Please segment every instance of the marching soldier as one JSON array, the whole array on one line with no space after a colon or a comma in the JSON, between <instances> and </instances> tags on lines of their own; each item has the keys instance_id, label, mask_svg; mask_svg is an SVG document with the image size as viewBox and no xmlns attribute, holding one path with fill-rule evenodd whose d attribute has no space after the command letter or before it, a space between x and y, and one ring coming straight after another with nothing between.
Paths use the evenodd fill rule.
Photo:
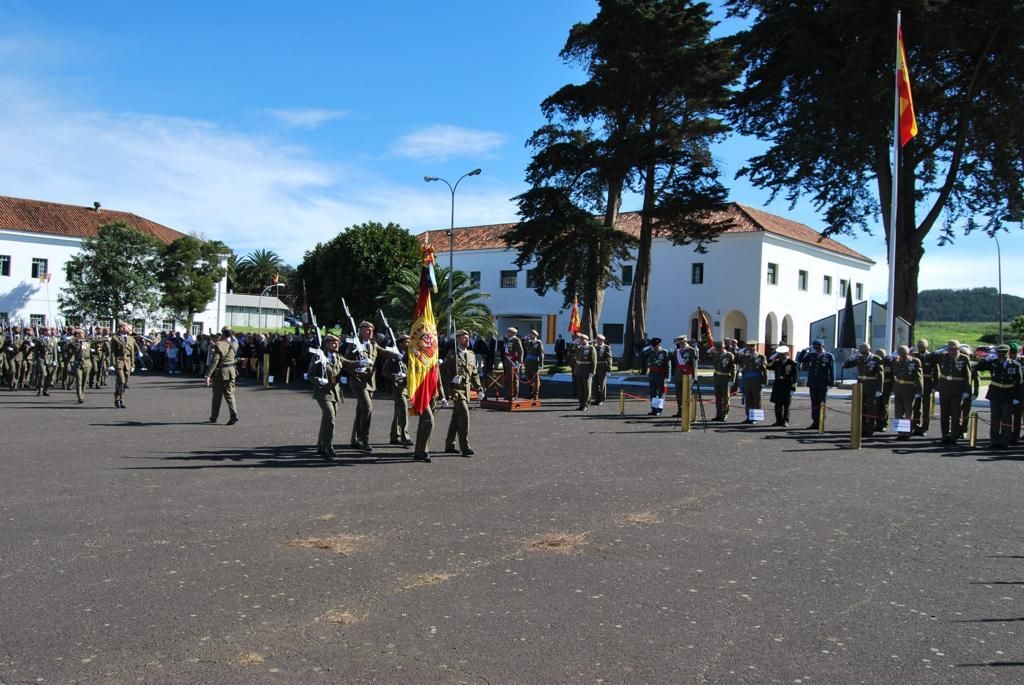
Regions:
<instances>
[{"instance_id":1,"label":"marching soldier","mask_svg":"<svg viewBox=\"0 0 1024 685\"><path fill-rule=\"evenodd\" d=\"M958 341L950 340L944 350L936 355L937 375L937 387L940 397L940 424L943 443L954 444L962 437L964 428L961 422L963 400L970 398L972 367L972 363L969 357L960 351Z\"/></svg>"},{"instance_id":2,"label":"marching soldier","mask_svg":"<svg viewBox=\"0 0 1024 685\"><path fill-rule=\"evenodd\" d=\"M1021 404L1020 393L1024 379L1020 362L1009 358L1010 347L1006 345L997 345L995 354L978 363L977 368L990 370L991 379L986 396L990 403L990 448L995 449L1005 449L1010 446L1013 424L1014 409Z\"/></svg>"},{"instance_id":3,"label":"marching soldier","mask_svg":"<svg viewBox=\"0 0 1024 685\"><path fill-rule=\"evenodd\" d=\"M711 353L714 371L713 379L716 405L716 416L711 420L721 422L726 421L729 413L729 406L730 388L736 382L737 372L737 367L734 354L726 348L724 342L720 340L715 343L715 348Z\"/></svg>"},{"instance_id":4,"label":"marching soldier","mask_svg":"<svg viewBox=\"0 0 1024 685\"><path fill-rule=\"evenodd\" d=\"M512 402L519 397L519 377L524 355L522 340L518 336L518 329L510 326L507 330L506 339L503 350L503 363L505 375L505 398Z\"/></svg>"},{"instance_id":5,"label":"marching soldier","mask_svg":"<svg viewBox=\"0 0 1024 685\"><path fill-rule=\"evenodd\" d=\"M392 381L392 395L394 412L390 432L390 444L408 447L414 445L408 433L408 410L407 373L409 335L401 334L396 341L398 353L393 355L389 355L383 366L383 374Z\"/></svg>"},{"instance_id":6,"label":"marching soldier","mask_svg":"<svg viewBox=\"0 0 1024 685\"><path fill-rule=\"evenodd\" d=\"M751 410L762 408L762 388L767 382L767 365L766 358L757 349L757 341L750 340L746 344L747 350L743 357L742 388L747 417L743 423L748 424L757 423L751 416Z\"/></svg>"},{"instance_id":7,"label":"marching soldier","mask_svg":"<svg viewBox=\"0 0 1024 685\"><path fill-rule=\"evenodd\" d=\"M891 363L891 372L893 381L894 415L897 420L903 419L911 421L911 430L907 432L898 432L897 440L908 440L915 431L914 417L915 407L919 406L924 388L924 376L922 364L918 358L911 356L908 346L901 345L897 351L897 358Z\"/></svg>"},{"instance_id":8,"label":"marching soldier","mask_svg":"<svg viewBox=\"0 0 1024 685\"><path fill-rule=\"evenodd\" d=\"M575 352L575 363L573 371L574 386L576 391L575 395L579 402L577 411L587 411L590 405L592 390L592 382L597 363L597 349L590 344L589 336L581 332L578 336L579 343Z\"/></svg>"},{"instance_id":9,"label":"marching soldier","mask_svg":"<svg viewBox=\"0 0 1024 685\"><path fill-rule=\"evenodd\" d=\"M307 377L314 386L313 396L321 410L321 419L317 444L317 455L329 458L337 456L333 446L333 438L338 402L343 401L340 380L343 368L342 358L339 352L339 337L329 334L322 341L322 356L318 355L312 356L307 372Z\"/></svg>"},{"instance_id":10,"label":"marching soldier","mask_svg":"<svg viewBox=\"0 0 1024 685\"><path fill-rule=\"evenodd\" d=\"M540 374L544 364L544 344L540 339L538 331L532 329L525 343L525 368L528 382L531 388L531 399L538 400L541 386Z\"/></svg>"},{"instance_id":11,"label":"marching soldier","mask_svg":"<svg viewBox=\"0 0 1024 685\"><path fill-rule=\"evenodd\" d=\"M683 383L693 383L696 379L697 351L695 347L690 346L687 335L680 335L675 340L676 346L673 359L673 378L677 403L677 411L674 417L679 419L682 415L683 403Z\"/></svg>"},{"instance_id":12,"label":"marching soldier","mask_svg":"<svg viewBox=\"0 0 1024 685\"><path fill-rule=\"evenodd\" d=\"M810 396L812 419L812 424L806 429L813 430L819 429L822 406L826 404L828 389L834 386L834 355L824 350L824 341L820 339L815 339L811 347L800 352L797 356L797 361L807 372L807 384Z\"/></svg>"},{"instance_id":13,"label":"marching soldier","mask_svg":"<svg viewBox=\"0 0 1024 685\"><path fill-rule=\"evenodd\" d=\"M42 329L45 335L38 339L36 351L38 360L37 383L37 396L48 396L53 383L59 362L59 347L54 328Z\"/></svg>"},{"instance_id":14,"label":"marching soldier","mask_svg":"<svg viewBox=\"0 0 1024 685\"><path fill-rule=\"evenodd\" d=\"M231 415L226 425L235 425L239 420L235 399L235 392L237 377L237 371L236 364L239 345L230 328L224 327L221 332L221 337L211 348L211 361L205 377L205 384L213 388L210 423L217 423L222 397L227 405Z\"/></svg>"},{"instance_id":15,"label":"marching soldier","mask_svg":"<svg viewBox=\"0 0 1024 685\"><path fill-rule=\"evenodd\" d=\"M648 371L649 391L652 408L648 415L657 416L662 413L664 406L665 385L669 370L670 358L669 352L661 347L661 338L653 337L642 354L642 361Z\"/></svg>"},{"instance_id":16,"label":"marching soldier","mask_svg":"<svg viewBox=\"0 0 1024 685\"><path fill-rule=\"evenodd\" d=\"M129 376L132 370L136 348L136 341L132 333L131 327L126 323L120 323L118 329L118 334L109 340L108 345L110 356L110 361L114 367L116 376L115 381L114 400L116 408L125 408L124 396L128 383Z\"/></svg>"},{"instance_id":17,"label":"marching soldier","mask_svg":"<svg viewBox=\"0 0 1024 685\"><path fill-rule=\"evenodd\" d=\"M92 365L92 354L91 343L87 340L83 329L79 328L74 330L74 342L72 346L72 369L76 390L78 404L84 403L85 391Z\"/></svg>"},{"instance_id":18,"label":"marching soldier","mask_svg":"<svg viewBox=\"0 0 1024 685\"><path fill-rule=\"evenodd\" d=\"M7 380L10 392L18 390L21 382L22 370L22 350L24 343L24 337L19 326L16 325L11 328L10 332L5 341L4 353L7 359Z\"/></svg>"},{"instance_id":19,"label":"marching soldier","mask_svg":"<svg viewBox=\"0 0 1024 685\"><path fill-rule=\"evenodd\" d=\"M935 355L928 350L929 340L921 339L917 342L916 351L911 354L920 362L923 375L923 387L922 396L919 401L915 402L913 420L915 427L914 435L923 436L927 434L933 409L934 395L936 384L937 368Z\"/></svg>"},{"instance_id":20,"label":"marching soldier","mask_svg":"<svg viewBox=\"0 0 1024 685\"><path fill-rule=\"evenodd\" d=\"M373 409L372 396L375 389L375 371L379 347L374 338L374 325L367 321L362 321L359 326L358 337L349 353L343 356L342 364L345 370L349 374L350 386L357 400L357 406L351 434L351 447L366 452L373 452L369 442L369 434Z\"/></svg>"},{"instance_id":21,"label":"marching soldier","mask_svg":"<svg viewBox=\"0 0 1024 685\"><path fill-rule=\"evenodd\" d=\"M607 396L607 378L611 371L614 362L612 350L610 346L606 344L606 337L602 334L595 335L595 342L594 346L597 354L597 360L593 382L593 392L594 400L591 405L599 406L604 402Z\"/></svg>"},{"instance_id":22,"label":"marching soldier","mask_svg":"<svg viewBox=\"0 0 1024 685\"><path fill-rule=\"evenodd\" d=\"M789 415L793 392L795 391L798 381L798 368L795 362L790 358L788 346L783 345L776 348L770 367L774 374L774 379L769 400L775 404L774 408L776 420L774 426L789 427Z\"/></svg>"},{"instance_id":23,"label":"marching soldier","mask_svg":"<svg viewBox=\"0 0 1024 685\"><path fill-rule=\"evenodd\" d=\"M445 452L456 453L456 440L461 454L466 457L473 456L474 450L469 446L468 437L470 424L469 417L469 400L471 389L481 389L479 378L476 357L469 347L469 333L461 328L456 334L456 344L447 354L442 365L443 381L447 389L448 396L453 405L453 411L445 442ZM421 440L418 431L416 452L422 460L430 462L430 457L426 450L427 440Z\"/></svg>"},{"instance_id":24,"label":"marching soldier","mask_svg":"<svg viewBox=\"0 0 1024 685\"><path fill-rule=\"evenodd\" d=\"M858 355L844 362L843 367L848 368L856 367L858 382L862 389L862 433L865 438L871 436L877 426L877 413L878 401L882 394L882 388L884 381L884 368L882 359L876 355L872 354L870 347L867 343L861 343Z\"/></svg>"}]
</instances>

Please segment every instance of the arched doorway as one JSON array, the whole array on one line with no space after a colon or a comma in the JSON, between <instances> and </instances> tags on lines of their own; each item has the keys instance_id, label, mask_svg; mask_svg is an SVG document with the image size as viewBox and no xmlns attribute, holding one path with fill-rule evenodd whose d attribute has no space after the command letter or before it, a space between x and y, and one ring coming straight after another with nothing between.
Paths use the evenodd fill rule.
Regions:
<instances>
[{"instance_id":1,"label":"arched doorway","mask_svg":"<svg viewBox=\"0 0 1024 685\"><path fill-rule=\"evenodd\" d=\"M793 330L793 318L788 314L783 317L780 343L791 346L794 345Z\"/></svg>"},{"instance_id":2,"label":"arched doorway","mask_svg":"<svg viewBox=\"0 0 1024 685\"><path fill-rule=\"evenodd\" d=\"M763 343L766 350L770 349L775 343L778 330L778 318L774 312L770 312L765 318Z\"/></svg>"},{"instance_id":3,"label":"arched doorway","mask_svg":"<svg viewBox=\"0 0 1024 685\"><path fill-rule=\"evenodd\" d=\"M746 316L740 310L730 310L722 320L721 333L722 337L734 338L741 343L746 341L748 332Z\"/></svg>"}]
</instances>

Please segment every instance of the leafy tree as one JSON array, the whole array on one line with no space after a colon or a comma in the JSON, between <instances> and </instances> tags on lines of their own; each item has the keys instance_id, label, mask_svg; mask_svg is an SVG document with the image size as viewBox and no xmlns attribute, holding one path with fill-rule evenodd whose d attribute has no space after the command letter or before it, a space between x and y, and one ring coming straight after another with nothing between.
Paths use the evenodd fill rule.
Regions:
<instances>
[{"instance_id":1,"label":"leafy tree","mask_svg":"<svg viewBox=\"0 0 1024 685\"><path fill-rule=\"evenodd\" d=\"M348 228L326 243L319 243L306 253L293 278L296 283L306 282L309 301L321 324L343 322L341 299L345 298L358 325L359 318L374 319L379 303L384 302L386 289L404 271L420 264L422 254L418 240L398 224L370 222ZM301 284L294 291L301 292Z\"/></svg>"},{"instance_id":2,"label":"leafy tree","mask_svg":"<svg viewBox=\"0 0 1024 685\"><path fill-rule=\"evenodd\" d=\"M236 265L237 285L236 291L258 294L273 282L274 277L279 275L287 266L277 254L270 250L257 249L238 260Z\"/></svg>"},{"instance_id":3,"label":"leafy tree","mask_svg":"<svg viewBox=\"0 0 1024 685\"><path fill-rule=\"evenodd\" d=\"M466 272L455 270L452 285L454 303L450 310L447 304L449 269L435 265L435 272L438 283L438 295L434 296L432 303L435 319L439 322L447 322L449 315L453 316L456 329L462 328L483 335L496 333L493 316L485 301L491 298L489 293L483 292L472 282ZM401 271L386 292L386 311L396 335L403 330L408 331L411 323L411 316L418 298L421 267L415 266Z\"/></svg>"},{"instance_id":4,"label":"leafy tree","mask_svg":"<svg viewBox=\"0 0 1024 685\"><path fill-rule=\"evenodd\" d=\"M599 13L592 22L574 25L561 55L565 60L583 65L590 77L585 84L565 86L545 102L546 113L559 116L566 126L580 129L573 134L557 131L561 143L575 134L576 150L591 151L593 178L578 195L594 194L599 186L605 191L605 229L613 226L621 190L632 190L642 195L641 224L624 344L627 364L639 340L646 335L651 248L655 231L678 244L694 243L700 251L730 224L714 219L716 210L723 209L728 191L718 182L718 171L710 153L710 144L726 134L727 128L716 115L728 103L728 88L738 75L727 43L709 39L713 23L708 3L685 0L601 0ZM540 198L539 203L528 197L526 207L565 208L559 213L544 212L540 216L554 231L570 212L563 199ZM601 278L601 267L616 248L598 241L590 278ZM585 133L597 131L593 139Z\"/></svg>"},{"instance_id":5,"label":"leafy tree","mask_svg":"<svg viewBox=\"0 0 1024 685\"><path fill-rule=\"evenodd\" d=\"M159 283L157 271L160 242L123 222L114 222L98 227L97 236L83 239L81 251L72 256L65 265L66 286L58 296L59 306L66 317L89 319L110 318L117 323L147 316L157 305L159 297Z\"/></svg>"},{"instance_id":6,"label":"leafy tree","mask_svg":"<svg viewBox=\"0 0 1024 685\"><path fill-rule=\"evenodd\" d=\"M782 194L793 203L805 196L825 215L825 234L851 234L881 214L887 241L891 234L891 160L895 47L893 3L881 0L816 2L809 0L728 0L730 14L755 18L753 26L734 37L747 77L734 102L733 119L739 131L772 142L766 153L752 157L740 172L757 185ZM996 233L1024 219L1021 179L1024 168L1024 5L1016 0L991 0L976 3L951 0L908 0L902 3L903 27L919 134L900 151L894 313L914 322L917 306L917 280L926 237L942 215L941 240L952 241L958 228Z\"/></svg>"},{"instance_id":7,"label":"leafy tree","mask_svg":"<svg viewBox=\"0 0 1024 685\"><path fill-rule=\"evenodd\" d=\"M918 298L917 321L976 322L986 322L997 321L999 317L999 296L997 288L987 287L966 289L938 289L921 291ZM1004 320L1010 320L1024 313L1024 298L1004 293L1002 299Z\"/></svg>"},{"instance_id":8,"label":"leafy tree","mask_svg":"<svg viewBox=\"0 0 1024 685\"><path fill-rule=\"evenodd\" d=\"M230 250L220 241L205 241L186 235L166 245L160 252L158 275L163 286L163 294L159 304L186 321L186 329L190 331L195 313L203 311L216 295L216 285L226 275L226 268L220 266L220 261Z\"/></svg>"}]
</instances>

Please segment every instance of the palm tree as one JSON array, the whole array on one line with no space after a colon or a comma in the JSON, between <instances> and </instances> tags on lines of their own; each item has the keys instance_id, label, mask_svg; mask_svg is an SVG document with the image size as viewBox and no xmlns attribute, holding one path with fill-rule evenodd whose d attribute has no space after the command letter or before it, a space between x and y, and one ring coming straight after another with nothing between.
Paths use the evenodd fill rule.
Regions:
<instances>
[{"instance_id":1,"label":"palm tree","mask_svg":"<svg viewBox=\"0 0 1024 685\"><path fill-rule=\"evenodd\" d=\"M256 293L260 292L267 286L271 284L274 276L278 274L285 265L281 259L274 251L258 249L251 252L237 262L238 285L237 290Z\"/></svg>"},{"instance_id":2,"label":"palm tree","mask_svg":"<svg viewBox=\"0 0 1024 685\"><path fill-rule=\"evenodd\" d=\"M496 332L492 313L484 301L491 298L489 293L482 292L470 279L466 272L455 270L452 286L454 304L452 308L456 329L463 328L483 336ZM408 330L418 296L421 270L419 266L402 271L389 287L382 299L392 316L392 324L397 334L400 329ZM448 268L435 267L439 293L432 298L433 312L440 329L448 323L449 310L446 303L448 288Z\"/></svg>"}]
</instances>

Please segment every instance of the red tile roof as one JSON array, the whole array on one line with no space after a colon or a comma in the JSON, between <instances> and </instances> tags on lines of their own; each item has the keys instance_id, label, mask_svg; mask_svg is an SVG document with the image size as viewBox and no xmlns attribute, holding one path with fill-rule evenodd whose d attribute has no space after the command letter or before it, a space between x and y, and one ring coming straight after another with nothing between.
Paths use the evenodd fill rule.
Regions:
<instances>
[{"instance_id":1,"label":"red tile roof","mask_svg":"<svg viewBox=\"0 0 1024 685\"><path fill-rule=\"evenodd\" d=\"M0 196L0 229L77 238L95 237L99 226L114 222L123 222L146 234L154 237L164 243L169 243L185 235L180 232L129 212L41 201L4 196Z\"/></svg>"},{"instance_id":2,"label":"red tile roof","mask_svg":"<svg viewBox=\"0 0 1024 685\"><path fill-rule=\"evenodd\" d=\"M824 237L817 231L803 224L760 210L731 202L715 219L731 218L735 224L725 234L757 232L761 231L784 237L869 263L875 263L871 259L832 239ZM506 223L484 226L456 228L454 246L455 251L491 249L504 249L506 245L502 237L517 224ZM449 244L448 229L424 231L417 236L422 243L433 245L438 252L446 252ZM636 212L623 212L619 217L617 228L638 238L640 229L640 214Z\"/></svg>"}]
</instances>

